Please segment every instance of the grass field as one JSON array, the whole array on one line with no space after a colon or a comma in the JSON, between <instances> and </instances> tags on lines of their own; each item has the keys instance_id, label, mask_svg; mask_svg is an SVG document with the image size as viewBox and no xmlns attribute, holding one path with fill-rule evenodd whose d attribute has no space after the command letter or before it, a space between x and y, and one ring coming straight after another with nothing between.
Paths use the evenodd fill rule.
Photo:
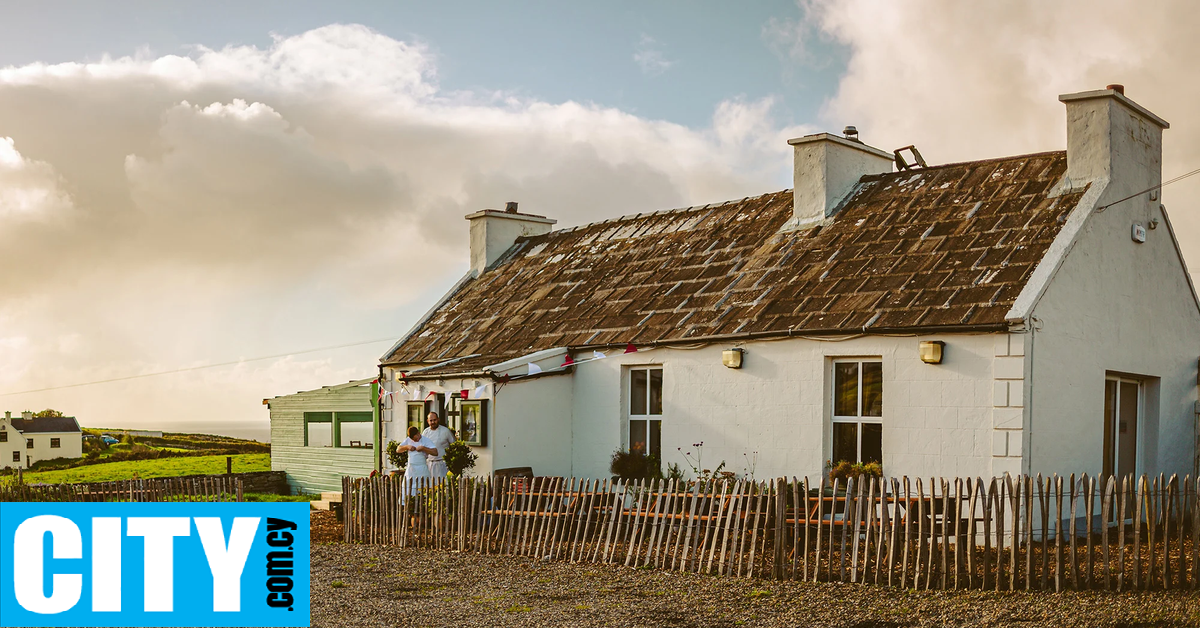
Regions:
<instances>
[{"instance_id":1,"label":"grass field","mask_svg":"<svg viewBox=\"0 0 1200 628\"><path fill-rule=\"evenodd\" d=\"M31 483L67 483L127 480L136 477L140 479L202 474L221 474L226 472L226 455L214 455L126 461L89 465L74 468L39 472L31 472L24 474L25 481ZM240 454L233 456L233 473L270 471L270 454Z\"/></svg>"}]
</instances>

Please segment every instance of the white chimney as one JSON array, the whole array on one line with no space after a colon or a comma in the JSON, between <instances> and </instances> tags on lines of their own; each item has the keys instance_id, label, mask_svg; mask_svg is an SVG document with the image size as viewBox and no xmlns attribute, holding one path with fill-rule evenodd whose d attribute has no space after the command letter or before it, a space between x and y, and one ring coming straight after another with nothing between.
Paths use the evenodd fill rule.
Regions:
<instances>
[{"instance_id":1,"label":"white chimney","mask_svg":"<svg viewBox=\"0 0 1200 628\"><path fill-rule=\"evenodd\" d=\"M33 418L34 413L31 411L23 411L22 414L22 418L26 420L32 420Z\"/></svg>"},{"instance_id":2,"label":"white chimney","mask_svg":"<svg viewBox=\"0 0 1200 628\"><path fill-rule=\"evenodd\" d=\"M864 144L858 140L824 133L788 140L794 148L794 203L793 218L784 229L791 230L808 228L822 223L833 216L863 175L892 172L893 154ZM850 138L857 138L855 130Z\"/></svg>"},{"instance_id":3,"label":"white chimney","mask_svg":"<svg viewBox=\"0 0 1200 628\"><path fill-rule=\"evenodd\" d=\"M1108 85L1106 89L1062 95L1058 99L1065 104L1067 112L1067 176L1073 188L1089 182L1107 182L1109 187L1105 196L1133 194L1161 182L1162 144L1162 131L1170 126L1167 122L1125 96L1122 85Z\"/></svg>"},{"instance_id":4,"label":"white chimney","mask_svg":"<svg viewBox=\"0 0 1200 628\"><path fill-rule=\"evenodd\" d=\"M465 216L470 224L470 245L471 267L477 274L481 273L514 244L519 237L541 235L549 232L557 221L541 216L517 213L517 202L508 202L504 211L487 209Z\"/></svg>"}]
</instances>

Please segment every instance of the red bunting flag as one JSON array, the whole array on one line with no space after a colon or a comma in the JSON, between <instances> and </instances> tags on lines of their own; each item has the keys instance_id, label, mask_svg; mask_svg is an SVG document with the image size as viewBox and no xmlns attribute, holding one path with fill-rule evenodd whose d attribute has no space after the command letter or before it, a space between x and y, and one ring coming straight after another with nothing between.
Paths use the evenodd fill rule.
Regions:
<instances>
[{"instance_id":1,"label":"red bunting flag","mask_svg":"<svg viewBox=\"0 0 1200 628\"><path fill-rule=\"evenodd\" d=\"M628 343L626 348L624 352L626 354L637 352L637 348L632 343Z\"/></svg>"},{"instance_id":2,"label":"red bunting flag","mask_svg":"<svg viewBox=\"0 0 1200 628\"><path fill-rule=\"evenodd\" d=\"M561 367L567 367L575 364L575 363L570 354L566 354L565 359Z\"/></svg>"},{"instance_id":3,"label":"red bunting flag","mask_svg":"<svg viewBox=\"0 0 1200 628\"><path fill-rule=\"evenodd\" d=\"M467 389L463 389L460 391L460 395L461 399L468 399L470 391Z\"/></svg>"}]
</instances>

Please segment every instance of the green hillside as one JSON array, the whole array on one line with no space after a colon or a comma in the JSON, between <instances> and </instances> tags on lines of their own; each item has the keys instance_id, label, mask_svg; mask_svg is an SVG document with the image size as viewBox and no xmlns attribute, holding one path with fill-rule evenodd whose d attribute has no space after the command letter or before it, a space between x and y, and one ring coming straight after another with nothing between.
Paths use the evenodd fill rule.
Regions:
<instances>
[{"instance_id":1,"label":"green hillside","mask_svg":"<svg viewBox=\"0 0 1200 628\"><path fill-rule=\"evenodd\" d=\"M72 468L47 471L34 471L23 474L27 483L69 483L125 480L137 478L141 479L203 474L221 474L226 472L226 455L211 455L207 456L188 456L141 460L132 460L85 465ZM239 454L233 456L233 473L270 471L270 454Z\"/></svg>"}]
</instances>

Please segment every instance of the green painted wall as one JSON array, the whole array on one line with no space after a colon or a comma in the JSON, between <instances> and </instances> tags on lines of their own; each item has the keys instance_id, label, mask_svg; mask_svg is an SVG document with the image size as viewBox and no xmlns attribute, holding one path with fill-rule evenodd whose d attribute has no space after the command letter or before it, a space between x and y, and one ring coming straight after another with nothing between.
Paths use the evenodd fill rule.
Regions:
<instances>
[{"instance_id":1,"label":"green painted wall","mask_svg":"<svg viewBox=\"0 0 1200 628\"><path fill-rule=\"evenodd\" d=\"M374 413L371 380L362 380L360 385L338 385L275 398L268 401L271 416L272 469L286 472L289 484L294 492L317 493L324 491L341 491L341 476L364 477L375 469L375 448L307 447L305 440L305 413Z\"/></svg>"}]
</instances>

